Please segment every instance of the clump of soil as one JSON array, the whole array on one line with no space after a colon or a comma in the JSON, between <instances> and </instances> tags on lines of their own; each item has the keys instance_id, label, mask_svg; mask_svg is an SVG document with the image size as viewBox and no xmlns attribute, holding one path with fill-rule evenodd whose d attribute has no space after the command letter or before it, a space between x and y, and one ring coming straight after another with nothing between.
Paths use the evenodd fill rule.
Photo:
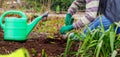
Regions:
<instances>
[{"instance_id":1,"label":"clump of soil","mask_svg":"<svg viewBox=\"0 0 120 57\"><path fill-rule=\"evenodd\" d=\"M31 57L36 57L40 54L41 54L42 49L44 49L46 53L49 57L55 57L55 56L59 57L60 54L61 56L62 52L63 54L66 46L66 41L61 39L56 39L58 38L53 39L47 38L48 37L44 34L40 34L38 38L31 38L26 41L22 42L8 41L4 41L3 39L3 35L0 35L0 54L7 54L12 52L19 48L23 47L27 49L28 49L29 52ZM34 49L36 51L37 55L34 55L33 51L31 50Z\"/></svg>"}]
</instances>

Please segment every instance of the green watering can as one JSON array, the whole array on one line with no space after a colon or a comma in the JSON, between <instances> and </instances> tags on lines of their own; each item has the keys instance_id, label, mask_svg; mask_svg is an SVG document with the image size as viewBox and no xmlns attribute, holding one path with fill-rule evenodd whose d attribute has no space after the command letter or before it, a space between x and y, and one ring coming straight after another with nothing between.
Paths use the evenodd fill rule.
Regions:
<instances>
[{"instance_id":1,"label":"green watering can","mask_svg":"<svg viewBox=\"0 0 120 57\"><path fill-rule=\"evenodd\" d=\"M40 16L39 16L32 21L32 22L28 24L27 22L27 18L25 14L24 13L20 11L10 10L11 11L7 11L1 15L0 20L0 24L2 28L4 31L4 40L8 40L19 41L23 41L27 39L27 37L32 30L35 26L43 17L47 17L48 16L48 12L45 13ZM7 17L5 18L6 14L7 16L9 14L17 14L21 16L21 18L13 17ZM3 25L2 21L4 18L5 20Z\"/></svg>"}]
</instances>

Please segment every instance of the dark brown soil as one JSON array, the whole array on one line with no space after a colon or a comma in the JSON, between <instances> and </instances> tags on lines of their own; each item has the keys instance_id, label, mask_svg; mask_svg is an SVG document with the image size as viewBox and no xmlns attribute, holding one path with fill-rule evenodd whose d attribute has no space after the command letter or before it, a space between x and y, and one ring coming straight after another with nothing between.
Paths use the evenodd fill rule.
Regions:
<instances>
[{"instance_id":1,"label":"dark brown soil","mask_svg":"<svg viewBox=\"0 0 120 57\"><path fill-rule=\"evenodd\" d=\"M36 38L31 38L26 41L22 42L8 41L4 41L3 38L3 34L1 35L0 33L0 54L6 54L10 53L19 48L23 47L27 49L28 49L29 53L30 53L31 57L38 57L39 54L40 56L42 49L44 49L48 56L49 57L56 57L54 56L58 57L63 53L64 53L65 48L66 44L66 41L58 38L60 38L60 37L53 39L47 38L46 35L42 34L38 36L40 37ZM34 49L36 51L37 55L34 54L32 50Z\"/></svg>"}]
</instances>

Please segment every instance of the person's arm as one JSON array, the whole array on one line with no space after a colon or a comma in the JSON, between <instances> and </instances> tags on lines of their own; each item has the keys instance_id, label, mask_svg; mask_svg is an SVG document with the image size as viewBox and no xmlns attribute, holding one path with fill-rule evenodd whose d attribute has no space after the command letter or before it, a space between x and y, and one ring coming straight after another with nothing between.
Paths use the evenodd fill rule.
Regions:
<instances>
[{"instance_id":1,"label":"person's arm","mask_svg":"<svg viewBox=\"0 0 120 57\"><path fill-rule=\"evenodd\" d=\"M69 15L70 14L73 15L78 11L79 8L80 10L81 5L85 3L85 0L75 0L71 5L68 10Z\"/></svg>"},{"instance_id":2,"label":"person's arm","mask_svg":"<svg viewBox=\"0 0 120 57\"><path fill-rule=\"evenodd\" d=\"M74 30L75 29L77 29L83 27L91 22L97 17L97 13L99 4L99 0L86 0L86 6L85 15L78 20L77 22L73 23Z\"/></svg>"},{"instance_id":3,"label":"person's arm","mask_svg":"<svg viewBox=\"0 0 120 57\"><path fill-rule=\"evenodd\" d=\"M72 25L73 23L74 18L72 18L72 14L73 16L78 10L79 8L80 10L81 5L82 7L85 2L85 0L77 0L73 1L73 2L69 8L67 13L66 16L65 21L65 25Z\"/></svg>"},{"instance_id":4,"label":"person's arm","mask_svg":"<svg viewBox=\"0 0 120 57\"><path fill-rule=\"evenodd\" d=\"M66 15L67 16L65 20L65 24L68 24L66 26L63 26L61 27L60 32L61 34L64 34L69 31L73 29L77 29L85 26L85 25L93 21L96 18L97 15L98 7L99 6L99 0L86 0L86 1L84 0L86 2L86 12L85 12L85 16L84 16L81 18L78 21L72 24L72 23L70 23L71 22L71 19L70 19L72 15L75 14L79 8L79 6L81 5L81 3L84 3L81 0L75 0L70 7L68 11L68 14ZM78 2L78 1L80 1ZM80 5L78 6L78 5ZM69 18L68 17L69 17Z\"/></svg>"}]
</instances>

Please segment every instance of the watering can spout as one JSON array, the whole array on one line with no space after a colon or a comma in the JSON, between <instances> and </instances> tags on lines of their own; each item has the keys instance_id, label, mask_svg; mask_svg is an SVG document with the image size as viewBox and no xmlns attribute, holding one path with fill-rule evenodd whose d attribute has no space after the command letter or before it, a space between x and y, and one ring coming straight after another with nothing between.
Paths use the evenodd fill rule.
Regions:
<instances>
[{"instance_id":1,"label":"watering can spout","mask_svg":"<svg viewBox=\"0 0 120 57\"><path fill-rule=\"evenodd\" d=\"M39 21L43 18L48 16L48 12L46 12L40 16L36 18L30 23L28 24L27 31L27 37L29 34Z\"/></svg>"}]
</instances>

